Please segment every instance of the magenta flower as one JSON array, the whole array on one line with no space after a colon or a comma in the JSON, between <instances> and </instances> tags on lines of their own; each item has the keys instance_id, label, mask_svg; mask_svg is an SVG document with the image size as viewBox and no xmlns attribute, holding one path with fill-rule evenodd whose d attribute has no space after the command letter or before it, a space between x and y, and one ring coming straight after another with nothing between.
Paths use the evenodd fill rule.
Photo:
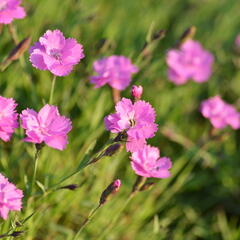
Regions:
<instances>
[{"instance_id":1,"label":"magenta flower","mask_svg":"<svg viewBox=\"0 0 240 240\"><path fill-rule=\"evenodd\" d=\"M69 74L72 70L74 65L78 64L81 59L84 58L83 48L81 44L78 44L76 40L71 38L65 39L62 32L60 30L56 30L52 31L48 30L41 38L40 36L39 42L36 42L30 49L30 60L33 66L41 70L48 70L52 73L57 76L64 76Z\"/></svg>"},{"instance_id":2,"label":"magenta flower","mask_svg":"<svg viewBox=\"0 0 240 240\"><path fill-rule=\"evenodd\" d=\"M71 123L70 119L60 115L56 106L46 104L38 113L31 109L24 110L20 116L22 122L22 126L26 131L27 136L23 141L37 143L39 144L44 142L51 147L59 150L63 150L68 142L67 139L67 134L71 129Z\"/></svg>"},{"instance_id":3,"label":"magenta flower","mask_svg":"<svg viewBox=\"0 0 240 240\"><path fill-rule=\"evenodd\" d=\"M207 100L203 101L201 105L200 110L202 114L205 118L209 118L214 128L224 128L228 125L229 125L234 129L239 129L240 127L240 113L236 111L236 109L231 105L224 102L219 96L215 96L215 97L210 98Z\"/></svg>"},{"instance_id":4,"label":"magenta flower","mask_svg":"<svg viewBox=\"0 0 240 240\"><path fill-rule=\"evenodd\" d=\"M143 93L143 88L140 84L140 86L133 85L131 90L131 94L134 99L136 100L140 100Z\"/></svg>"},{"instance_id":5,"label":"magenta flower","mask_svg":"<svg viewBox=\"0 0 240 240\"><path fill-rule=\"evenodd\" d=\"M17 114L15 109L17 105L13 99L11 98L5 98L1 96L0 97L0 138L4 141L6 142L9 141L15 129L18 128L18 114Z\"/></svg>"},{"instance_id":6,"label":"magenta flower","mask_svg":"<svg viewBox=\"0 0 240 240\"><path fill-rule=\"evenodd\" d=\"M116 113L108 115L104 120L106 129L114 133L120 133L124 131L128 134L129 147L127 148L131 149L134 147L129 145L133 141L140 145L142 141L145 141L145 139L153 137L157 129L157 124L155 124L155 112L150 104L142 100L138 101L133 104L130 99L122 98L122 100L117 103L115 107Z\"/></svg>"},{"instance_id":7,"label":"magenta flower","mask_svg":"<svg viewBox=\"0 0 240 240\"><path fill-rule=\"evenodd\" d=\"M0 216L5 220L7 219L9 211L20 211L22 207L22 202L23 194L21 190L17 189L15 185L9 182L7 178L5 178L1 173L0 175Z\"/></svg>"},{"instance_id":8,"label":"magenta flower","mask_svg":"<svg viewBox=\"0 0 240 240\"><path fill-rule=\"evenodd\" d=\"M103 58L94 62L93 66L94 70L98 75L96 76L92 76L90 80L91 83L95 84L95 87L98 88L106 84L108 84L113 88L120 90L124 90L130 83L132 74L138 72L138 68L134 65L133 65L129 59L123 56L117 56L113 55L113 56Z\"/></svg>"},{"instance_id":9,"label":"magenta flower","mask_svg":"<svg viewBox=\"0 0 240 240\"><path fill-rule=\"evenodd\" d=\"M7 24L11 23L14 19L21 19L25 17L26 15L24 8L19 6L21 4L21 0L0 0L0 24Z\"/></svg>"},{"instance_id":10,"label":"magenta flower","mask_svg":"<svg viewBox=\"0 0 240 240\"><path fill-rule=\"evenodd\" d=\"M213 55L207 51L202 48L201 44L197 42L192 40L188 40L181 45L180 49L173 49L168 51L166 60L169 68L168 71L168 76L171 81L178 85L186 83L189 79L193 79L194 81L199 83L207 81L211 74L212 70L212 66L214 59Z\"/></svg>"},{"instance_id":11,"label":"magenta flower","mask_svg":"<svg viewBox=\"0 0 240 240\"><path fill-rule=\"evenodd\" d=\"M160 153L158 148L147 145L145 145L145 146L137 151L132 153L131 160L131 165L136 174L144 177L165 178L169 177L170 175L169 169L173 166L172 165L171 161L169 158L165 157L160 158Z\"/></svg>"}]
</instances>

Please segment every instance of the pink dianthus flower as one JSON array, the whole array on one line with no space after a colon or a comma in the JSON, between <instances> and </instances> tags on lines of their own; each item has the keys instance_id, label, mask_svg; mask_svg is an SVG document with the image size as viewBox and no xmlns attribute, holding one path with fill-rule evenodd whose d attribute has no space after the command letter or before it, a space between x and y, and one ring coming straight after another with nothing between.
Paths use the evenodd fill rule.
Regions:
<instances>
[{"instance_id":1,"label":"pink dianthus flower","mask_svg":"<svg viewBox=\"0 0 240 240\"><path fill-rule=\"evenodd\" d=\"M25 17L26 15L24 8L19 6L21 4L21 0L0 0L0 24L7 24L11 23L14 19L21 19Z\"/></svg>"},{"instance_id":2,"label":"pink dianthus flower","mask_svg":"<svg viewBox=\"0 0 240 240\"><path fill-rule=\"evenodd\" d=\"M239 129L240 127L240 113L236 111L236 110L232 105L228 104L221 99L219 95L214 97L210 98L202 102L200 109L200 110L202 114L205 118L209 118L212 124L215 128L224 128L228 125L229 125L234 129Z\"/></svg>"},{"instance_id":3,"label":"pink dianthus flower","mask_svg":"<svg viewBox=\"0 0 240 240\"><path fill-rule=\"evenodd\" d=\"M15 185L9 182L7 178L5 178L1 173L0 175L0 216L5 220L7 219L9 211L20 211L22 207L22 202L23 194L21 190L17 189Z\"/></svg>"},{"instance_id":4,"label":"pink dianthus flower","mask_svg":"<svg viewBox=\"0 0 240 240\"><path fill-rule=\"evenodd\" d=\"M94 62L93 66L94 70L98 75L96 76L92 76L90 80L91 83L95 84L95 87L98 88L106 84L108 84L113 88L120 90L124 90L130 83L132 74L138 72L138 68L134 65L131 63L130 59L127 58L123 56L117 56L113 55L113 56L103 58Z\"/></svg>"},{"instance_id":5,"label":"pink dianthus flower","mask_svg":"<svg viewBox=\"0 0 240 240\"><path fill-rule=\"evenodd\" d=\"M0 137L4 142L9 141L14 131L18 126L18 114L17 114L15 109L17 105L13 99L11 98L5 98L1 96L0 97Z\"/></svg>"},{"instance_id":6,"label":"pink dianthus flower","mask_svg":"<svg viewBox=\"0 0 240 240\"><path fill-rule=\"evenodd\" d=\"M191 40L188 40L181 45L180 49L172 49L168 51L166 60L168 67L168 76L171 81L178 85L186 83L189 79L193 79L194 81L199 83L207 81L210 76L212 72L212 66L214 59L213 55L209 52L203 49L203 48L199 42Z\"/></svg>"},{"instance_id":7,"label":"pink dianthus flower","mask_svg":"<svg viewBox=\"0 0 240 240\"><path fill-rule=\"evenodd\" d=\"M37 143L39 144L44 142L51 147L59 150L63 150L68 142L67 139L67 134L71 129L71 120L65 117L60 115L56 106L46 104L38 113L31 109L27 109L22 112L20 116L22 122L22 126L26 131L27 136L23 141Z\"/></svg>"},{"instance_id":8,"label":"pink dianthus flower","mask_svg":"<svg viewBox=\"0 0 240 240\"><path fill-rule=\"evenodd\" d=\"M145 146L137 151L132 153L131 160L131 165L136 174L144 177L165 178L169 177L170 175L169 169L173 166L172 165L171 161L169 158L165 157L160 158L160 153L158 148L147 145L145 145Z\"/></svg>"},{"instance_id":9,"label":"pink dianthus flower","mask_svg":"<svg viewBox=\"0 0 240 240\"><path fill-rule=\"evenodd\" d=\"M106 129L114 133L120 133L124 131L128 134L127 150L131 151L135 150L137 146L143 146L146 139L153 137L157 129L157 125L158 124L154 123L156 118L155 111L152 106L148 103L144 101L140 100L134 103L130 100L125 98L121 98L123 99L117 103L115 107L116 113L106 116L104 120L105 122Z\"/></svg>"},{"instance_id":10,"label":"pink dianthus flower","mask_svg":"<svg viewBox=\"0 0 240 240\"><path fill-rule=\"evenodd\" d=\"M235 40L235 44L239 49L240 47L240 34L238 34Z\"/></svg>"},{"instance_id":11,"label":"pink dianthus flower","mask_svg":"<svg viewBox=\"0 0 240 240\"><path fill-rule=\"evenodd\" d=\"M60 30L56 30L52 31L48 30L41 38L40 36L39 42L36 42L30 49L30 60L33 66L41 70L48 70L52 73L57 76L64 76L69 74L72 70L74 65L78 64L81 59L84 58L83 48L81 44L78 44L76 40L71 38L65 39L64 35Z\"/></svg>"}]
</instances>

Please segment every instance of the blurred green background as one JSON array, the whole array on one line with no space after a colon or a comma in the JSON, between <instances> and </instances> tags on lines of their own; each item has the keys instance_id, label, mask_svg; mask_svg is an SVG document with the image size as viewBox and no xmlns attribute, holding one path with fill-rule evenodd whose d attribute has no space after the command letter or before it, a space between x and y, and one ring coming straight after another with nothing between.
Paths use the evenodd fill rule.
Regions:
<instances>
[{"instance_id":1,"label":"blurred green background","mask_svg":"<svg viewBox=\"0 0 240 240\"><path fill-rule=\"evenodd\" d=\"M160 148L162 156L167 155L173 160L172 177L164 180L154 180L156 183L152 189L138 194L129 203L114 226L109 226L126 201L136 177L130 166L128 155L124 150L110 158L106 158L88 167L64 183L69 184L74 183L82 185L76 191L60 190L44 197L25 198L22 214L11 213L11 219L23 219L38 210L19 230L25 230L21 239L50 240L71 240L86 216L97 204L102 191L113 179L120 178L122 182L121 190L100 210L82 232L79 239L134 240L160 240L164 239L189 240L240 240L240 204L240 133L229 128L221 132L223 138L209 141L208 136L211 126L207 119L203 119L199 112L200 101L219 93L228 102L234 104L240 109L240 68L236 63L239 58L234 50L234 39L240 31L240 1L236 0L57 0L22 0L28 16L24 19L13 21L20 39L31 35L34 43L46 30L60 29L66 37L73 37L84 46L85 57L69 76L57 79L53 103L59 107L60 113L71 118L73 122L73 129L69 135L69 146L62 152L46 147L41 152L37 178L43 188L47 188L74 170L83 158L86 151L92 144L96 152L107 140L110 134L104 130L103 117L113 111L114 105L111 98L111 91L107 86L95 90L89 82L89 78L92 74L92 62L100 57L115 54L128 56L141 70L134 76L133 83L144 86L144 99L152 104L156 110L159 130L155 138L148 140L151 144ZM175 44L185 29L192 25L197 27L196 39L215 56L214 72L208 82L199 85L191 81L182 86L175 86L167 79L165 59L166 51ZM49 72L37 70L31 66L27 52L24 61L12 63L5 71L0 73L0 90L2 96L15 98L18 103L18 112L27 107L39 110L49 97L52 76ZM31 179L33 168L34 145L20 141L23 136L22 130L18 130L13 140L6 144L1 141L0 162L0 171L20 188L25 190ZM5 26L0 37L0 61L5 58L14 45ZM142 56L141 51L146 41L150 41L152 35L162 29L167 31L164 39L151 42L146 55ZM1 233L6 232L11 224L11 220L4 222L0 220ZM125 97L130 97L130 87L123 92Z\"/></svg>"}]
</instances>

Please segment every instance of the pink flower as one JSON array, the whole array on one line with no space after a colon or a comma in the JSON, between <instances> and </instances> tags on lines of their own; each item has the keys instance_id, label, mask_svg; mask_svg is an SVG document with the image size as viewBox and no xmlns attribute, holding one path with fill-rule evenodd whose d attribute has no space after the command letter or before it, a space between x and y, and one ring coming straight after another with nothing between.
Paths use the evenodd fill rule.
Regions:
<instances>
[{"instance_id":1,"label":"pink flower","mask_svg":"<svg viewBox=\"0 0 240 240\"><path fill-rule=\"evenodd\" d=\"M160 158L160 154L158 148L147 145L145 145L145 146L137 151L132 153L131 160L131 165L136 174L144 177L165 178L169 177L171 175L170 174L169 170L172 166L171 160L169 158L165 157Z\"/></svg>"},{"instance_id":2,"label":"pink flower","mask_svg":"<svg viewBox=\"0 0 240 240\"><path fill-rule=\"evenodd\" d=\"M238 34L235 40L235 45L238 47L240 47L240 34Z\"/></svg>"},{"instance_id":3,"label":"pink flower","mask_svg":"<svg viewBox=\"0 0 240 240\"><path fill-rule=\"evenodd\" d=\"M168 71L168 76L171 81L178 85L186 83L189 79L193 79L194 81L199 83L207 81L211 74L212 70L212 66L214 59L213 55L207 51L202 48L201 44L197 42L192 40L188 40L181 45L180 49L173 49L168 51L167 56L167 64L169 68Z\"/></svg>"},{"instance_id":4,"label":"pink flower","mask_svg":"<svg viewBox=\"0 0 240 240\"><path fill-rule=\"evenodd\" d=\"M0 137L4 142L9 141L16 127L17 129L18 127L18 119L17 121L18 115L15 109L17 105L13 99L11 98L5 98L1 96L0 97Z\"/></svg>"},{"instance_id":5,"label":"pink flower","mask_svg":"<svg viewBox=\"0 0 240 240\"><path fill-rule=\"evenodd\" d=\"M9 211L20 211L22 207L22 202L23 194L21 190L17 189L15 185L9 182L7 178L5 178L1 173L0 175L0 216L5 220L7 219Z\"/></svg>"},{"instance_id":6,"label":"pink flower","mask_svg":"<svg viewBox=\"0 0 240 240\"><path fill-rule=\"evenodd\" d=\"M98 88L106 84L108 84L113 88L120 90L124 90L130 83L132 74L138 72L138 68L134 65L133 65L129 59L123 56L117 56L113 55L113 56L103 58L94 62L93 66L94 70L99 75L95 76L92 76L90 80L91 83L95 84L95 87Z\"/></svg>"},{"instance_id":7,"label":"pink flower","mask_svg":"<svg viewBox=\"0 0 240 240\"><path fill-rule=\"evenodd\" d=\"M240 113L236 111L236 109L231 105L224 102L219 96L215 96L215 97L210 98L207 100L203 101L201 105L200 110L202 114L205 118L209 118L212 124L215 128L224 128L228 125L229 125L234 129L239 129L240 127Z\"/></svg>"},{"instance_id":8,"label":"pink flower","mask_svg":"<svg viewBox=\"0 0 240 240\"><path fill-rule=\"evenodd\" d=\"M136 100L140 100L143 92L143 88L140 84L140 86L133 85L131 90L131 94L134 99Z\"/></svg>"},{"instance_id":9,"label":"pink flower","mask_svg":"<svg viewBox=\"0 0 240 240\"><path fill-rule=\"evenodd\" d=\"M15 19L21 19L25 17L26 15L24 8L19 6L21 4L21 0L0 0L0 24L8 24L12 22L14 18Z\"/></svg>"},{"instance_id":10,"label":"pink flower","mask_svg":"<svg viewBox=\"0 0 240 240\"><path fill-rule=\"evenodd\" d=\"M33 66L41 70L48 70L52 73L57 76L64 76L69 74L72 70L74 65L79 63L80 59L84 58L83 49L82 45L78 44L76 40L71 38L65 39L62 32L60 30L56 30L52 31L48 30L41 38L40 36L39 42L36 42L35 45L30 48L30 60Z\"/></svg>"},{"instance_id":11,"label":"pink flower","mask_svg":"<svg viewBox=\"0 0 240 240\"><path fill-rule=\"evenodd\" d=\"M122 100L117 103L115 107L116 113L108 115L104 120L105 122L106 129L114 133L118 133L126 131L128 137L129 145L129 149L134 149L135 143L140 144L146 139L153 137L157 129L157 124L155 124L155 112L150 104L142 100L138 101L133 104L130 99L122 98ZM132 141L134 141L134 146L130 146Z\"/></svg>"},{"instance_id":12,"label":"pink flower","mask_svg":"<svg viewBox=\"0 0 240 240\"><path fill-rule=\"evenodd\" d=\"M33 109L28 109L24 110L20 116L22 122L22 126L26 131L27 136L23 141L36 143L40 144L40 143L44 142L51 147L59 150L63 150L68 142L67 139L67 134L71 129L71 123L70 119L60 115L56 106L46 104L37 114Z\"/></svg>"}]
</instances>

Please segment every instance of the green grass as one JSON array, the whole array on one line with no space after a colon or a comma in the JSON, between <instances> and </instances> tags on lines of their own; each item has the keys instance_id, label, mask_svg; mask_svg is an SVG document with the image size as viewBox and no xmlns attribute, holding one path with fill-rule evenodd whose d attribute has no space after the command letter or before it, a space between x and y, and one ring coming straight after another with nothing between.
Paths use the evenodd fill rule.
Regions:
<instances>
[{"instance_id":1,"label":"green grass","mask_svg":"<svg viewBox=\"0 0 240 240\"><path fill-rule=\"evenodd\" d=\"M108 230L102 239L111 240L161 240L165 239L188 240L236 240L240 239L239 221L240 207L239 195L240 191L240 132L229 129L224 130L225 138L221 141L208 141L207 137L210 126L209 121L202 118L198 110L201 100L220 93L225 100L239 107L240 85L240 72L234 62L237 57L233 49L234 39L240 31L240 20L239 16L240 2L236 0L103 0L34 0L28 1L22 0L28 14L25 19L14 21L20 39L30 35L35 42L48 29L60 29L68 37L73 37L83 44L86 57L69 76L57 79L54 95L54 104L58 106L62 114L70 117L73 122L73 129L69 135L69 146L62 152L46 147L41 152L37 175L37 179L46 190L74 171L85 156L87 149L94 148L95 153L107 141L109 134L104 128L103 117L113 111L114 106L109 88L94 89L88 80L92 73L92 64L95 59L113 54L119 54L131 57L133 61L138 63L140 70L134 77L133 82L144 86L144 99L152 104L156 110L159 130L155 138L148 142L160 148L162 155L170 156L173 162L172 177L164 180L154 180L156 183L152 189L137 194L124 209L114 225L110 226L127 200L136 177L130 166L128 155L124 150L110 158L105 158L81 171L61 185L76 183L82 186L74 191L60 190L44 196L28 197L26 190L31 181L34 164L34 145L22 142L23 132L19 129L10 143L0 143L0 171L25 192L24 205L22 213L11 213L8 221L0 221L1 234L7 232L11 225L16 219L21 220L36 212L19 230L23 230L22 239L47 240L72 240L87 215L97 204L101 193L112 180L118 178L122 180L121 190L104 206L100 209L81 233L79 239L99 239L103 231ZM167 81L165 57L166 50L174 45L184 30L191 25L195 25L198 29L195 38L215 55L214 73L208 82L201 84L190 82L182 86L176 86ZM15 98L18 103L18 112L27 107L39 110L49 98L51 81L50 73L33 68L28 60L28 54L24 54L25 62L15 61L5 71L0 73L0 90L2 96ZM166 37L160 41L154 42L149 49L149 55L145 58L140 57L141 50L150 33L166 29ZM13 43L5 27L0 37L0 61L4 58L13 47ZM123 92L123 96L130 97L130 87ZM41 188L35 187L35 192L42 192ZM102 39L106 39L105 45L101 46Z\"/></svg>"}]
</instances>

